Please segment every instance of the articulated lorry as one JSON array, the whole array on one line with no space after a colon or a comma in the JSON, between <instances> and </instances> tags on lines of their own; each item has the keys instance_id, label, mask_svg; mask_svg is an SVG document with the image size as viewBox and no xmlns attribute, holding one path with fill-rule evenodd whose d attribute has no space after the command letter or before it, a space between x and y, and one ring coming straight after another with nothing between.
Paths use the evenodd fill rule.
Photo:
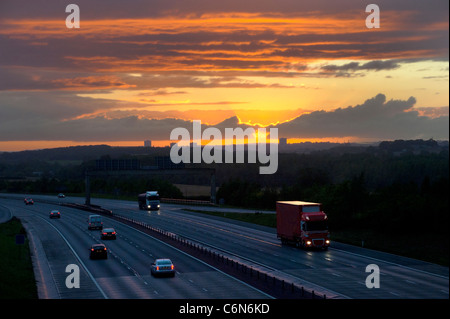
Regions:
<instances>
[{"instance_id":1,"label":"articulated lorry","mask_svg":"<svg viewBox=\"0 0 450 319\"><path fill-rule=\"evenodd\" d=\"M293 244L305 248L320 248L325 250L329 247L330 243L328 227L328 216L323 212L321 203L315 203L299 201L278 201L276 204L277 230L277 236L283 244Z\"/></svg>"},{"instance_id":2,"label":"articulated lorry","mask_svg":"<svg viewBox=\"0 0 450 319\"><path fill-rule=\"evenodd\" d=\"M159 195L157 191L147 191L146 193L140 194L138 195L138 199L139 209L144 210L159 210L160 208L160 199Z\"/></svg>"}]
</instances>

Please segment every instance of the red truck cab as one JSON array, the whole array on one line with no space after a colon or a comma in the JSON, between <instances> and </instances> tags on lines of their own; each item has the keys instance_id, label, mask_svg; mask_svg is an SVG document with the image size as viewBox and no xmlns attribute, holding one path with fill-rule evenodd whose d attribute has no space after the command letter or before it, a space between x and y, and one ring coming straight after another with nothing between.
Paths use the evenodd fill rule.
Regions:
<instances>
[{"instance_id":1,"label":"red truck cab","mask_svg":"<svg viewBox=\"0 0 450 319\"><path fill-rule=\"evenodd\" d=\"M278 201L276 204L277 226L277 237L280 238L283 244L291 243L304 248L318 248L327 249L330 244L328 225L328 216L323 212L321 203L317 203L298 201Z\"/></svg>"}]
</instances>

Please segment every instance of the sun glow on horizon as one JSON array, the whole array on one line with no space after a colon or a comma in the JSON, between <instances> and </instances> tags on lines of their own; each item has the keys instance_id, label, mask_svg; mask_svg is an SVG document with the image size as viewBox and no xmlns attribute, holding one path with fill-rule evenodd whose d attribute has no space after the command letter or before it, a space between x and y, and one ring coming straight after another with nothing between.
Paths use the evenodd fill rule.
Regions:
<instances>
[{"instance_id":1,"label":"sun glow on horizon","mask_svg":"<svg viewBox=\"0 0 450 319\"><path fill-rule=\"evenodd\" d=\"M280 127L288 143L325 141L354 142L370 136L375 140L385 137L447 137L448 119L448 14L439 8L406 2L402 5L392 4L382 7L382 28L370 29L365 26L365 6L357 1L343 4L289 1L277 3L260 2L262 8L243 2L232 2L217 6L194 0L192 2L160 3L154 9L140 1L127 3L126 11L115 1L105 11L95 2L81 16L81 28L71 30L64 25L64 13L31 6L21 6L8 2L0 30L0 47L4 48L0 73L0 151L58 147L70 145L103 144L122 146L141 146L146 139L152 140L154 146L170 145L170 131L177 127L189 127L192 121L199 120L206 126L263 128Z\"/></svg>"}]
</instances>

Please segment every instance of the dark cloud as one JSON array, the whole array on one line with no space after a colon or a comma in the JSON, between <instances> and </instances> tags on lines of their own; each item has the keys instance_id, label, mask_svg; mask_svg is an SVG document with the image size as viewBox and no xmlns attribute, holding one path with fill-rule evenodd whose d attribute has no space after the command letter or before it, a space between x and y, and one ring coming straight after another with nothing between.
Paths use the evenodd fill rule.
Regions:
<instances>
[{"instance_id":1,"label":"dark cloud","mask_svg":"<svg viewBox=\"0 0 450 319\"><path fill-rule=\"evenodd\" d=\"M240 12L274 14L293 14L297 15L314 14L319 17L323 15L344 15L355 11L365 15L365 9L366 3L356 0L343 0L339 1L321 0L310 1L288 0L275 1L271 0L229 0L225 1L209 0L130 0L125 3L121 0L77 0L76 4L81 8L81 14L87 19L98 18L102 19L111 18L131 18L156 17L164 15L193 16L199 17L209 13L225 12L229 13ZM65 18L65 8L70 2L59 0L1 0L0 5L0 18L28 18L39 17L52 18L61 16ZM428 23L436 18L448 16L448 1L435 0L421 1L399 0L395 1L387 0L376 0L381 11L394 11L415 10L410 23L419 24Z\"/></svg>"},{"instance_id":2,"label":"dark cloud","mask_svg":"<svg viewBox=\"0 0 450 319\"><path fill-rule=\"evenodd\" d=\"M392 60L381 61L372 61L365 63L355 62L351 62L340 66L331 64L323 66L322 69L326 71L347 71L368 70L372 70L376 71L385 70L390 70L398 68L400 66L396 61Z\"/></svg>"},{"instance_id":3,"label":"dark cloud","mask_svg":"<svg viewBox=\"0 0 450 319\"><path fill-rule=\"evenodd\" d=\"M81 73L65 72L28 67L0 67L0 74L3 74L0 78L0 91L7 91L24 90L28 91L45 90L69 90L86 91L126 88L130 88L134 87L115 75L90 73Z\"/></svg>"},{"instance_id":4,"label":"dark cloud","mask_svg":"<svg viewBox=\"0 0 450 319\"><path fill-rule=\"evenodd\" d=\"M385 95L380 94L367 100L362 104L345 108L339 108L333 111L316 111L309 114L302 115L292 121L278 125L280 137L315 138L350 137L354 137L376 139L392 139L429 138L448 139L449 135L449 119L448 115L435 118L420 116L418 112L413 110L413 107L416 102L415 98L411 97L406 100L391 100L387 101Z\"/></svg>"},{"instance_id":5,"label":"dark cloud","mask_svg":"<svg viewBox=\"0 0 450 319\"><path fill-rule=\"evenodd\" d=\"M420 116L426 116L432 118L437 118L443 116L449 117L449 108L450 107L447 106L443 107L415 107L414 110L417 111Z\"/></svg>"},{"instance_id":6,"label":"dark cloud","mask_svg":"<svg viewBox=\"0 0 450 319\"><path fill-rule=\"evenodd\" d=\"M213 72L205 74L204 72L163 72L159 74L145 73L133 76L128 73L113 73L57 71L50 69L42 69L35 67L0 67L0 91L37 91L68 90L77 91L74 93L103 92L115 89L142 90L154 90L144 93L140 93L141 96L156 96L182 94L189 93L185 91L171 91L167 88L293 88L292 86L288 86L277 83L262 83L252 80L239 78L242 73L231 74L227 74L219 72Z\"/></svg>"},{"instance_id":7,"label":"dark cloud","mask_svg":"<svg viewBox=\"0 0 450 319\"><path fill-rule=\"evenodd\" d=\"M139 140L150 137L154 140L168 140L172 129L176 127L193 127L190 122L178 119L165 119L161 120L153 119L141 119L136 116L132 116L115 119L109 119L102 116L91 118L83 118L64 121L60 121L49 118L25 118L19 121L1 122L0 127L0 140L5 141L18 141L22 140L33 141L49 140L56 141L120 141ZM24 131L22 127L28 127Z\"/></svg>"},{"instance_id":8,"label":"dark cloud","mask_svg":"<svg viewBox=\"0 0 450 319\"><path fill-rule=\"evenodd\" d=\"M321 70L325 72L325 74L329 75L331 74L337 77L342 77L361 76L365 73L358 73L358 71L370 71L391 70L399 68L401 65L395 60L388 60L384 61L377 60L364 63L356 62L352 62L342 65L337 65L331 64L321 67Z\"/></svg>"},{"instance_id":9,"label":"dark cloud","mask_svg":"<svg viewBox=\"0 0 450 319\"><path fill-rule=\"evenodd\" d=\"M372 33L362 32L358 33L296 34L278 34L274 31L232 30L225 32L218 30L199 30L195 32L182 32L171 34L134 35L124 36L120 34L110 35L108 39L101 33L87 37L47 38L44 45L34 45L36 39L29 39L30 35L14 38L0 34L0 66L16 66L48 68L77 72L116 71L120 70L158 72L181 70L194 70L213 71L223 69L250 71L267 70L275 71L282 70L288 60L295 58L304 65L311 59L344 59L378 61L383 65L367 65L362 69L371 70L395 66L395 62L381 61L404 56L408 59L439 59L448 60L448 30L420 30L396 31ZM364 66L362 61L358 67ZM401 37L402 41L394 40ZM299 69L299 73L305 70Z\"/></svg>"},{"instance_id":10,"label":"dark cloud","mask_svg":"<svg viewBox=\"0 0 450 319\"><path fill-rule=\"evenodd\" d=\"M174 88L293 88L288 86L277 83L262 83L252 80L239 78L240 76L245 74L240 73L224 75L226 74L223 72L197 72L163 72L157 75L149 73L145 73L138 77L127 78L126 81L129 85L133 85L137 89L151 89Z\"/></svg>"},{"instance_id":11,"label":"dark cloud","mask_svg":"<svg viewBox=\"0 0 450 319\"><path fill-rule=\"evenodd\" d=\"M42 121L54 124L58 122L82 116L85 114L90 114L102 110L106 111L120 108L125 106L139 108L145 105L138 103L127 103L114 100L102 99L97 99L78 96L70 92L56 91L49 92L45 91L27 92L0 92L0 124L2 131L0 138L5 140L6 136L13 138L13 134L8 133L7 127L11 128L12 132L25 131L21 133L28 134L27 129L38 125ZM32 122L27 127L28 120ZM48 129L52 130L51 125Z\"/></svg>"},{"instance_id":12,"label":"dark cloud","mask_svg":"<svg viewBox=\"0 0 450 319\"><path fill-rule=\"evenodd\" d=\"M169 91L165 90L161 89L163 90L158 90L152 91L142 92L136 95L145 97L154 96L161 96L168 95L181 94L185 94L189 92L185 91Z\"/></svg>"},{"instance_id":13,"label":"dark cloud","mask_svg":"<svg viewBox=\"0 0 450 319\"><path fill-rule=\"evenodd\" d=\"M5 0L0 3L0 21L4 19L2 28L13 31L21 25L14 25L14 21L21 18L36 19L36 26L20 34L0 32L0 66L23 66L87 72L105 72L118 67L132 71L142 70L158 72L181 70L230 70L257 71L261 70L282 71L289 59L299 59L304 65L309 60L325 59L378 60L397 59L401 56L410 59L448 59L448 3L444 1L433 1L424 3L419 1L378 1L382 16L388 24L399 24L394 29L382 28L376 32L368 31L363 24L366 16L364 4L359 1L320 1L274 0L224 1L197 0L189 1L130 1L125 5L122 0L100 1L81 0L77 2L81 9L81 19L94 19L98 22L113 24L115 19L134 19L184 16L188 19L208 14L255 13L255 17L304 18L327 19L331 17L344 19L361 15L361 29L344 30L329 28L322 30L319 25L307 30L295 31L299 26L294 25L292 30L286 27L284 32L277 29L278 23L261 24L261 28L255 30L243 24L234 27L229 21L214 27L198 25L191 30L187 25L173 31L157 27L158 20L148 20L150 32L145 32L145 25L129 35L126 31L128 27L113 29L118 31L109 32L107 27L97 24L85 33L67 32L64 25L66 3L62 1L19 1ZM38 25L45 19L61 19L61 26L53 27L60 32L47 32L46 26ZM387 61L382 65L358 65L363 70L374 70L386 67ZM384 16L388 12L394 12L398 15ZM304 73L304 69L297 69L298 74ZM95 32L96 27L106 32Z\"/></svg>"},{"instance_id":14,"label":"dark cloud","mask_svg":"<svg viewBox=\"0 0 450 319\"><path fill-rule=\"evenodd\" d=\"M192 130L192 121L170 118L150 119L124 113L114 119L103 115L86 118L77 118L73 116L93 110L111 107L111 101L77 97L75 100L68 101L68 96L62 95L40 96L36 94L31 95L3 93L0 97L0 105L11 104L16 108L0 108L0 141L25 140L61 140L84 141L120 141L141 140L149 137L153 140L169 140L171 130L180 126ZM350 137L367 138L372 140L423 138L449 139L449 116L441 113L438 117L424 116L413 108L416 101L412 96L406 100L387 100L384 94L380 94L359 105L340 108L333 111L316 111L302 115L290 121L278 125L278 137L297 138L329 138ZM222 129L226 127L234 128L239 126L245 128L247 124L239 124L238 117L232 117L214 126ZM71 107L75 102L82 110ZM175 116L182 113L172 112ZM204 125L203 129L209 126Z\"/></svg>"}]
</instances>

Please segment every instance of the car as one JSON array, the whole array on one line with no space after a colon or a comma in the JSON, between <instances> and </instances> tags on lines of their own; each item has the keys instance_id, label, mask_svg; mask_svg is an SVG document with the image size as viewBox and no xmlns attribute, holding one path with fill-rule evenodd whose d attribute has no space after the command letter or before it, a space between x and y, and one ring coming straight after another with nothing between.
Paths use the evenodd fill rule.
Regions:
<instances>
[{"instance_id":1,"label":"car","mask_svg":"<svg viewBox=\"0 0 450 319\"><path fill-rule=\"evenodd\" d=\"M151 265L151 273L153 276L160 275L164 275L175 276L175 269L174 265L170 259L165 258L163 259L156 259Z\"/></svg>"},{"instance_id":2,"label":"car","mask_svg":"<svg viewBox=\"0 0 450 319\"><path fill-rule=\"evenodd\" d=\"M116 239L116 232L114 228L103 228L102 232L101 233L101 239Z\"/></svg>"},{"instance_id":3,"label":"car","mask_svg":"<svg viewBox=\"0 0 450 319\"><path fill-rule=\"evenodd\" d=\"M25 205L33 205L34 203L33 199L29 198L25 198L24 201Z\"/></svg>"},{"instance_id":4,"label":"car","mask_svg":"<svg viewBox=\"0 0 450 319\"><path fill-rule=\"evenodd\" d=\"M108 258L108 254L106 246L103 244L92 244L90 250L90 259L106 259Z\"/></svg>"},{"instance_id":5,"label":"car","mask_svg":"<svg viewBox=\"0 0 450 319\"><path fill-rule=\"evenodd\" d=\"M65 195L63 193L59 193L57 197L60 198L65 198Z\"/></svg>"},{"instance_id":6,"label":"car","mask_svg":"<svg viewBox=\"0 0 450 319\"><path fill-rule=\"evenodd\" d=\"M60 218L61 216L60 212L57 210L52 210L49 215L50 218Z\"/></svg>"}]
</instances>

